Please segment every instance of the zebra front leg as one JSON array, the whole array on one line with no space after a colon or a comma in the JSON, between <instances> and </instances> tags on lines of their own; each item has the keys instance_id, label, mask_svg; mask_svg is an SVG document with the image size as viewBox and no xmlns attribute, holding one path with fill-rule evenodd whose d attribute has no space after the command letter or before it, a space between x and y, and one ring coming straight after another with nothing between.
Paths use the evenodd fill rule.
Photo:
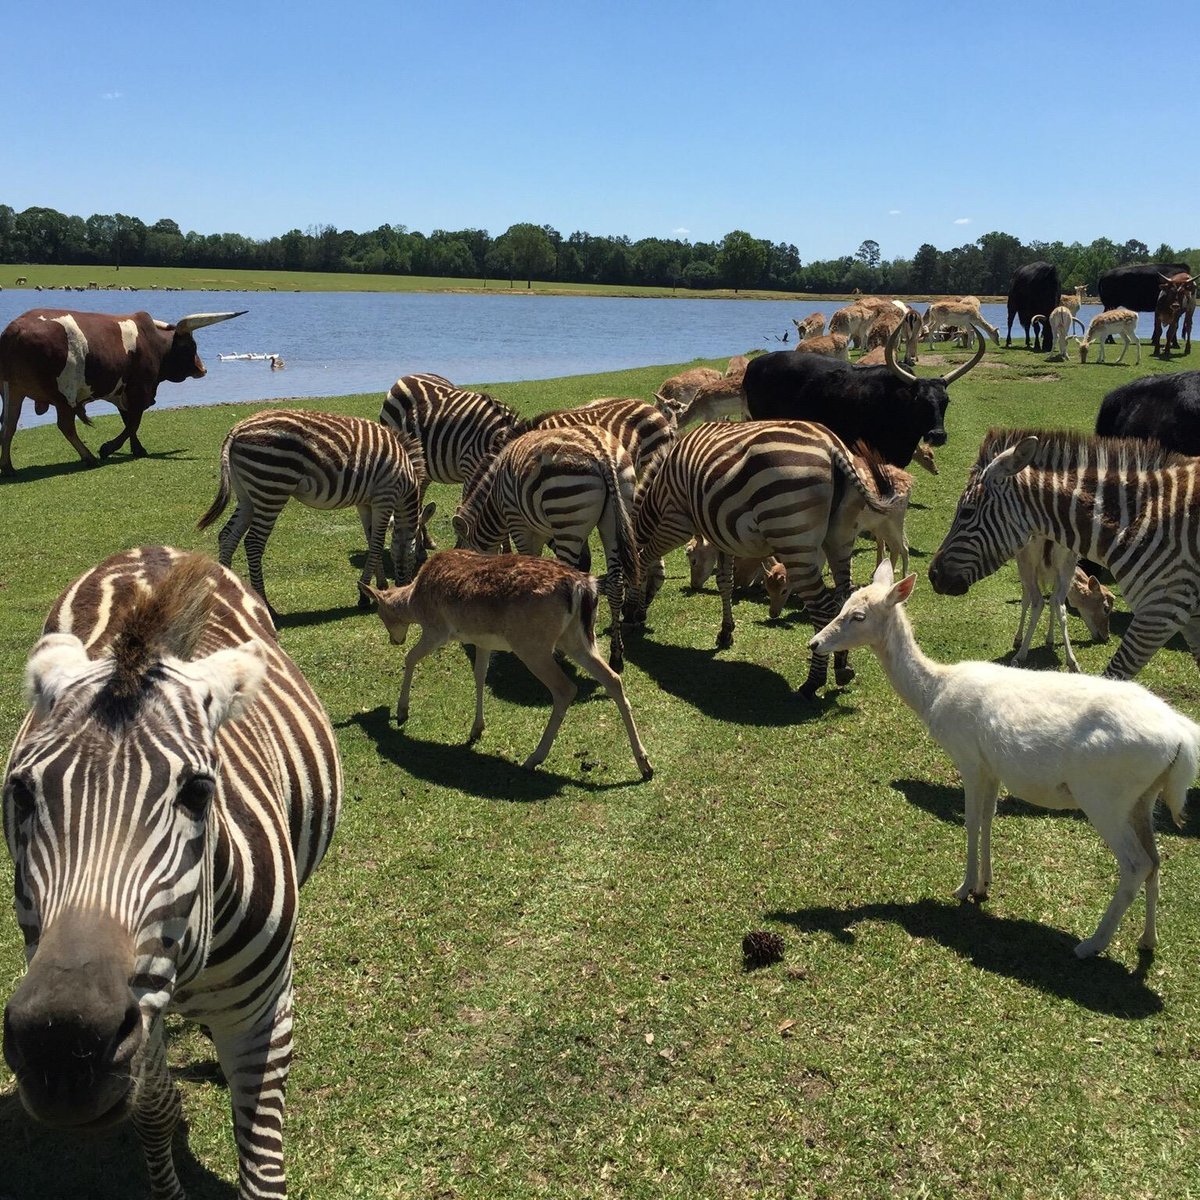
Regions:
<instances>
[{"instance_id":1,"label":"zebra front leg","mask_svg":"<svg viewBox=\"0 0 1200 1200\"><path fill-rule=\"evenodd\" d=\"M155 1019L149 1033L144 1062L131 1122L139 1139L149 1175L153 1200L184 1200L185 1194L176 1173L172 1152L172 1139L181 1115L181 1103L177 1087L170 1078L166 1060L161 1016Z\"/></svg>"},{"instance_id":2,"label":"zebra front leg","mask_svg":"<svg viewBox=\"0 0 1200 1200\"><path fill-rule=\"evenodd\" d=\"M293 1050L292 1030L293 1022L290 957L285 965L283 987L274 1004L250 1026L225 1029L215 1025L212 1030L220 1064L228 1082L238 1154L238 1200L281 1200L286 1194L283 1141L286 1084Z\"/></svg>"},{"instance_id":3,"label":"zebra front leg","mask_svg":"<svg viewBox=\"0 0 1200 1200\"><path fill-rule=\"evenodd\" d=\"M835 594L825 587L821 572L822 563L818 562L814 568L812 562L788 563L788 579L793 595L798 595L804 603L808 615L815 629L819 631L836 616L839 606ZM812 651L810 658L810 665L808 677L795 693L798 698L811 701L815 699L820 688L825 685L828 671L828 655ZM842 654L843 669L846 660Z\"/></svg>"},{"instance_id":4,"label":"zebra front leg","mask_svg":"<svg viewBox=\"0 0 1200 1200\"><path fill-rule=\"evenodd\" d=\"M383 548L391 513L384 505L368 505L357 506L367 540L367 556L359 582L363 584L370 582L371 576L375 575L376 585L379 589L387 588L387 580L383 565ZM358 591L358 608L370 609L371 599L360 587Z\"/></svg>"},{"instance_id":5,"label":"zebra front leg","mask_svg":"<svg viewBox=\"0 0 1200 1200\"><path fill-rule=\"evenodd\" d=\"M733 634L735 626L732 610L732 598L734 567L734 556L723 552L718 557L716 577L722 605L722 622L717 639L716 644L718 650L729 649L733 643Z\"/></svg>"}]
</instances>

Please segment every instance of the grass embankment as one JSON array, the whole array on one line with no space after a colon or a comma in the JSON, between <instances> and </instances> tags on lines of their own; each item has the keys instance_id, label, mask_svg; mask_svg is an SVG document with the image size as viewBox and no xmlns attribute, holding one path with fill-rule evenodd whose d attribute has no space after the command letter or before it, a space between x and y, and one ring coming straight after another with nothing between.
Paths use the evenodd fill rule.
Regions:
<instances>
[{"instance_id":1,"label":"grass embankment","mask_svg":"<svg viewBox=\"0 0 1200 1200\"><path fill-rule=\"evenodd\" d=\"M548 712L544 690L505 655L494 664L483 741L467 749L473 690L469 664L451 647L421 665L406 729L390 724L402 663L377 618L354 608L362 535L355 512L318 513L290 505L267 548L267 587L286 618L280 640L316 685L339 732L348 783L343 821L330 857L305 893L297 952L297 1057L290 1085L288 1152L291 1194L301 1197L884 1197L1180 1197L1200 1193L1200 861L1197 816L1181 836L1162 821L1161 951L1138 968L1139 899L1104 958L1079 964L1071 946L1094 927L1116 884L1113 858L1084 820L1003 801L996 825L994 894L983 908L954 902L965 856L960 782L865 653L853 684L806 709L789 692L804 676L808 627L796 614L772 625L758 599L741 601L733 650L714 652L720 605L713 586L689 595L683 553L673 554L648 635L631 643L625 685L658 774L640 785L615 708L586 682L544 769L528 774L516 765L536 742ZM211 551L216 539L193 528L215 491L217 447L244 407L152 411L142 429L152 457L81 471L54 428L20 431L0 536L0 742L9 742L21 717L21 666L53 598L77 574L119 547L158 540ZM934 596L924 577L984 430L994 423L1088 428L1104 391L1136 374L1130 367L1054 365L1017 350L996 353L955 387L937 479L919 472L908 526L919 583L910 608L920 640L938 659L1005 658L1017 623L1019 586L1011 566L961 599ZM82 1144L29 1127L5 1078L0 1114L1 1191L14 1196L146 1194L131 1133ZM211 1047L198 1033L173 1024L171 1058L181 1074L192 1149L183 1171L192 1198L231 1197L236 1164L224 1090L210 1078ZM607 394L649 395L668 367L493 388L525 412ZM1200 679L1178 642L1154 657L1143 682L1200 718ZM745 974L738 953L743 933L762 926L786 937L784 963ZM23 970L19 934L7 909L0 918L0 984L7 990ZM1110 653L1071 618L1083 668L1099 672ZM321 402L322 407L374 417L378 395ZM454 493L439 487L435 536L447 545ZM868 577L875 555L864 541L854 562L857 580ZM1059 657L1037 650L1034 665L1057 670ZM111 436L116 419L103 418L89 440Z\"/></svg>"},{"instance_id":2,"label":"grass embankment","mask_svg":"<svg viewBox=\"0 0 1200 1200\"><path fill-rule=\"evenodd\" d=\"M97 290L118 289L151 290L407 292L462 292L496 294L574 295L596 297L767 299L794 300L802 297L795 293L754 290L666 288L629 285L577 284L516 280L511 283L506 279L456 278L350 273L267 271L187 268L0 264L0 286L5 288L86 289L96 283ZM15 281L21 277L27 281L19 286Z\"/></svg>"}]
</instances>

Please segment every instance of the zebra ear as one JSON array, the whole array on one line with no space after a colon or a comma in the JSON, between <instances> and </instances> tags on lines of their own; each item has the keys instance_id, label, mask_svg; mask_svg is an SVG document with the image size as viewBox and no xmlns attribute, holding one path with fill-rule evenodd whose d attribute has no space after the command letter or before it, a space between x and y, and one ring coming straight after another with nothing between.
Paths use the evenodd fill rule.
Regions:
<instances>
[{"instance_id":1,"label":"zebra ear","mask_svg":"<svg viewBox=\"0 0 1200 1200\"><path fill-rule=\"evenodd\" d=\"M1014 446L997 456L992 465L991 472L999 476L1012 476L1024 469L1032 460L1038 447L1038 437L1031 435L1024 438Z\"/></svg>"},{"instance_id":2,"label":"zebra ear","mask_svg":"<svg viewBox=\"0 0 1200 1200\"><path fill-rule=\"evenodd\" d=\"M265 679L267 671L267 654L265 645L256 639L239 646L218 651L204 658L183 664L183 670L209 689L210 701L207 707L210 726L214 732L227 720L236 719L253 703Z\"/></svg>"},{"instance_id":3,"label":"zebra ear","mask_svg":"<svg viewBox=\"0 0 1200 1200\"><path fill-rule=\"evenodd\" d=\"M88 656L81 640L75 634L53 633L42 637L32 651L27 662L24 680L26 701L40 716L48 712L62 692L95 664Z\"/></svg>"}]
</instances>

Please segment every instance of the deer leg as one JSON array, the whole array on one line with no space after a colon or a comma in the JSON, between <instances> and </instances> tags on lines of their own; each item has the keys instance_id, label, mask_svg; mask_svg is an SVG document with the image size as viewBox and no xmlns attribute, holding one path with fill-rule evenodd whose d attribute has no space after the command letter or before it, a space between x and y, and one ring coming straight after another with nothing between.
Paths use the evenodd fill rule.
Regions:
<instances>
[{"instance_id":1,"label":"deer leg","mask_svg":"<svg viewBox=\"0 0 1200 1200\"><path fill-rule=\"evenodd\" d=\"M513 647L513 652L550 691L553 699L552 712L539 744L523 763L524 767L532 769L541 764L549 753L567 710L577 693L576 687L554 660L552 650L543 648L519 648Z\"/></svg>"}]
</instances>

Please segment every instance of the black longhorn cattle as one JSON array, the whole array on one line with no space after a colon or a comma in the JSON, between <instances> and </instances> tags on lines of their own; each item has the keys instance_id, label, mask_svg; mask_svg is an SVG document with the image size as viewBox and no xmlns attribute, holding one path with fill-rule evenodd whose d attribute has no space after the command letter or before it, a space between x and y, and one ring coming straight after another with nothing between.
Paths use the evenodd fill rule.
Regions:
<instances>
[{"instance_id":1,"label":"black longhorn cattle","mask_svg":"<svg viewBox=\"0 0 1200 1200\"><path fill-rule=\"evenodd\" d=\"M1060 303L1060 280L1057 267L1050 263L1039 261L1018 268L1012 279L1008 296L1008 328L1005 345L1011 347L1011 334L1014 318L1018 319L1025 332L1025 347L1030 348L1030 328L1035 316L1039 315L1048 319L1050 314ZM1043 324L1040 334L1034 329L1035 350L1049 353L1053 348L1053 336L1047 324Z\"/></svg>"},{"instance_id":2,"label":"black longhorn cattle","mask_svg":"<svg viewBox=\"0 0 1200 1200\"><path fill-rule=\"evenodd\" d=\"M1156 440L1168 449L1188 456L1200 456L1200 370L1152 375L1133 380L1109 392L1103 400L1097 417L1095 430L1098 435Z\"/></svg>"},{"instance_id":3,"label":"black longhorn cattle","mask_svg":"<svg viewBox=\"0 0 1200 1200\"><path fill-rule=\"evenodd\" d=\"M155 403L158 384L202 377L207 372L199 356L193 334L198 329L239 315L243 312L193 314L172 325L157 321L144 311L125 315L55 309L34 309L14 319L0 334L0 391L3 397L3 426L0 438L0 474L12 474L11 444L25 397L32 398L39 415L55 407L58 427L87 465L98 461L76 433L76 417L90 425L83 406L91 400L108 400L120 410L124 425L121 435L100 447L101 456L107 456L129 440L134 457L147 454L137 435L143 411Z\"/></svg>"},{"instance_id":4,"label":"black longhorn cattle","mask_svg":"<svg viewBox=\"0 0 1200 1200\"><path fill-rule=\"evenodd\" d=\"M886 365L860 367L824 357L783 351L766 354L752 360L745 371L744 386L748 410L752 419L814 421L825 425L852 447L859 439L878 451L885 461L901 468L909 465L921 440L938 447L947 441L943 418L949 400L948 385L978 364L984 352L985 339L979 335L975 356L940 378L919 378L896 364L895 349L903 326L898 326L885 345Z\"/></svg>"},{"instance_id":5,"label":"black longhorn cattle","mask_svg":"<svg viewBox=\"0 0 1200 1200\"><path fill-rule=\"evenodd\" d=\"M1137 312L1155 312L1162 283L1162 276L1171 276L1181 273L1190 275L1191 271L1187 264L1137 264L1118 267L1102 273L1098 281L1098 292L1104 311L1124 307Z\"/></svg>"}]
</instances>

